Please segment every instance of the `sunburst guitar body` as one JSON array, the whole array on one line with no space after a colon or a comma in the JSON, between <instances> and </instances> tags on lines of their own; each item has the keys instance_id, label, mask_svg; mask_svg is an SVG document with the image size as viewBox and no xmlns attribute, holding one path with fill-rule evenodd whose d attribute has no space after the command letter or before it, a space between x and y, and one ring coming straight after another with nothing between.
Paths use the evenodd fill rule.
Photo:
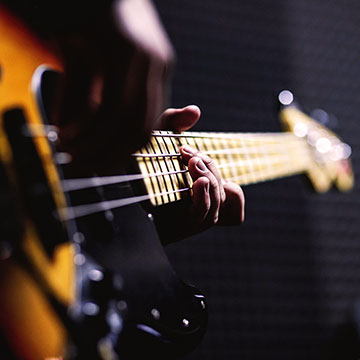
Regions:
<instances>
[{"instance_id":1,"label":"sunburst guitar body","mask_svg":"<svg viewBox=\"0 0 360 360\"><path fill-rule=\"evenodd\" d=\"M44 359L48 357L59 357L64 354L67 335L62 320L54 309L54 302L65 310L75 299L74 249L67 239L67 229L57 210L65 206L66 200L61 188L59 174L55 164L52 160L52 149L44 130L44 116L39 101L40 79L45 66L60 71L62 66L21 23L1 8L0 17L0 143L1 199L0 203L1 221L0 234L1 238L0 261L0 324L2 336L17 357L25 359Z\"/></svg>"}]
</instances>

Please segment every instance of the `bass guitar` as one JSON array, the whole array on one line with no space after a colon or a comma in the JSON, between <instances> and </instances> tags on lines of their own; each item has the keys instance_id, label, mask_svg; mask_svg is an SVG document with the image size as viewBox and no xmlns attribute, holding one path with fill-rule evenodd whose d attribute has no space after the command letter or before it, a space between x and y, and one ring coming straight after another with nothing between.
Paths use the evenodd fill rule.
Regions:
<instances>
[{"instance_id":1,"label":"bass guitar","mask_svg":"<svg viewBox=\"0 0 360 360\"><path fill-rule=\"evenodd\" d=\"M300 111L292 101L292 94L287 91L281 93L280 118L287 131L283 133L227 133L154 131L149 144L135 153L129 173L106 177L70 178L66 175L71 172L71 157L56 150L57 128L48 122L48 97L52 80L63 68L61 61L38 40L36 36L5 9L0 8L0 214L0 313L1 353L8 358L31 359L97 359L138 358L150 353L165 359L178 357L194 348L202 338L207 322L207 304L203 294L197 289L182 282L171 267L156 232L155 221L162 209L191 200L192 181L180 157L179 147L187 143L214 158L223 178L245 185L306 172L316 191L325 192L334 184L342 191L349 191L353 185L349 146L341 141L336 135Z\"/></svg>"}]
</instances>

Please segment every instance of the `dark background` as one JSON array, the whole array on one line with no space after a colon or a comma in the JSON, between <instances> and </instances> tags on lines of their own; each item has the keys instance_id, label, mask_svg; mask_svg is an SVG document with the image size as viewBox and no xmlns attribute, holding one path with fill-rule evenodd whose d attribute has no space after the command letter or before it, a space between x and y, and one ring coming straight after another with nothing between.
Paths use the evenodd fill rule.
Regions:
<instances>
[{"instance_id":1,"label":"dark background","mask_svg":"<svg viewBox=\"0 0 360 360\"><path fill-rule=\"evenodd\" d=\"M358 181L352 193L342 194L332 191L322 196L312 192L300 176L267 183L245 187L246 201L246 222L241 228L215 228L201 235L170 246L166 249L172 262L180 276L201 288L208 297L210 315L208 331L201 345L187 359L357 359L352 351L357 339L351 323L356 322L356 302L360 294L360 187ZM360 2L356 0L294 0L286 1L254 0L157 0L156 4L177 52L178 60L173 85L172 106L181 106L194 103L202 108L202 119L195 128L201 130L253 132L280 131L275 97L284 87L292 90L305 111L321 108L332 114L330 125L353 149L353 166L357 177L360 170L360 123L359 119L360 73Z\"/></svg>"}]
</instances>

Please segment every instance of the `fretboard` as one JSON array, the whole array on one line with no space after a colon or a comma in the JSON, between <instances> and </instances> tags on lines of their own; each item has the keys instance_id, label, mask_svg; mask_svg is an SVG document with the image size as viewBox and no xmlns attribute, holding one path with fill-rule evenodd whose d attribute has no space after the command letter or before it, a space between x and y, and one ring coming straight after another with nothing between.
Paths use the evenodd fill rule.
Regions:
<instances>
[{"instance_id":1,"label":"fretboard","mask_svg":"<svg viewBox=\"0 0 360 360\"><path fill-rule=\"evenodd\" d=\"M215 162L223 178L234 182L240 185L244 185L256 183L305 172L309 168L311 161L311 154L306 141L289 132L285 133L221 133L187 132L179 134L166 131L156 131L147 146L142 149L135 154L140 170L145 177L144 181L148 192L152 197L151 201L154 205L158 205L179 200L191 192L192 180L186 168L182 163L179 148L187 143L211 157Z\"/></svg>"}]
</instances>

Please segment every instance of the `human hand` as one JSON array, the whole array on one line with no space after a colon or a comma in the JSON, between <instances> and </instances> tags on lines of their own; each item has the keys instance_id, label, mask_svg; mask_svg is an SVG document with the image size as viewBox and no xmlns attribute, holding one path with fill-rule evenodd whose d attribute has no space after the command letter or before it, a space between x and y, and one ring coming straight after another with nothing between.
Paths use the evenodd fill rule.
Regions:
<instances>
[{"instance_id":1,"label":"human hand","mask_svg":"<svg viewBox=\"0 0 360 360\"><path fill-rule=\"evenodd\" d=\"M65 80L58 107L56 123L60 129L60 137L62 149L70 153L78 167L83 167L99 174L116 171L126 162L129 155L147 142L153 128L158 128L156 122L166 102L169 74L175 54L150 0L114 0L106 13L100 14L96 22L86 29L79 29L77 33L65 34L58 40L64 63Z\"/></svg>"},{"instance_id":2,"label":"human hand","mask_svg":"<svg viewBox=\"0 0 360 360\"><path fill-rule=\"evenodd\" d=\"M177 216L171 216L174 222L170 219L166 220L166 227L171 228L171 235L166 231L159 231L167 238L163 242L171 242L200 232L216 224L221 225L237 225L242 223L244 219L244 206L245 202L244 195L240 187L233 182L222 179L219 171L211 158L192 147L186 145L180 148L184 163L188 166L189 172L193 180L193 197L188 209L182 209L182 213L177 213ZM185 131L192 127L198 120L200 116L200 110L197 106L192 105L179 109L167 109L160 118L160 123L162 128L177 131Z\"/></svg>"}]
</instances>

